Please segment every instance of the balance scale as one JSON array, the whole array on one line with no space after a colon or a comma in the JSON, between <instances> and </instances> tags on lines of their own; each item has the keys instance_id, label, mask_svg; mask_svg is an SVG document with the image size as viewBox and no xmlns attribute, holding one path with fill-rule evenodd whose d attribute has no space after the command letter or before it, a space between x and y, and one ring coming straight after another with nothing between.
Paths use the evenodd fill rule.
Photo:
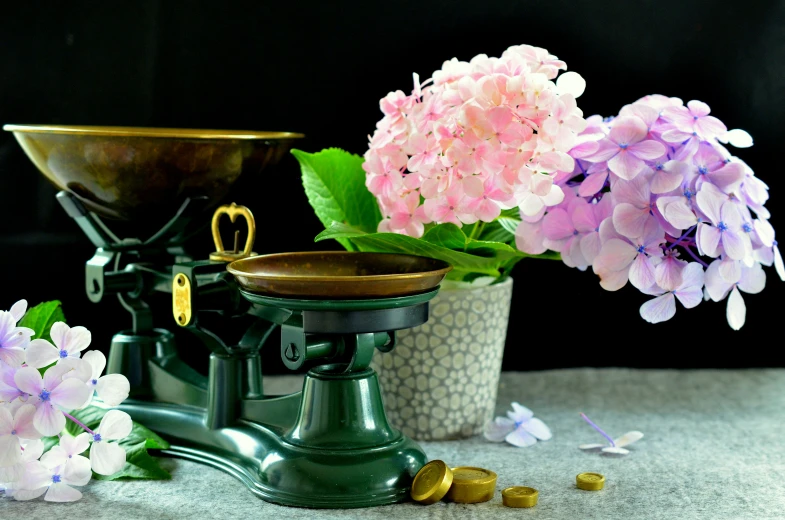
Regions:
<instances>
[{"instance_id":1,"label":"balance scale","mask_svg":"<svg viewBox=\"0 0 785 520\"><path fill-rule=\"evenodd\" d=\"M376 373L368 366L376 349L387 353L395 347L397 331L427 322L429 303L450 266L438 260L408 255L373 253L315 252L254 255L255 222L250 209L232 204L217 207L241 178L256 176L277 162L300 134L144 128L5 125L40 171L60 189L56 199L97 248L86 266L86 292L93 303L115 294L132 316L132 328L113 336L106 372L124 374L131 383L131 397L118 407L171 442L165 453L216 467L236 477L260 498L283 505L320 508L348 508L384 505L408 500L413 477L428 459L421 448L387 422ZM294 371L310 365L301 392L284 396L266 396L259 352L275 328L281 327L280 354L285 366ZM180 359L172 330L153 326L154 312L145 300L157 292L172 294L172 316L167 321L192 332L193 341L179 347L209 353L209 369L206 377ZM208 259L195 260L185 251L185 241L206 233L208 211L213 211L211 227L216 250ZM248 224L247 241L240 252L237 231L233 250L224 249L219 226L225 214L233 223L241 216ZM103 219L116 219L137 229L155 229L147 240L117 237Z\"/></svg>"}]
</instances>

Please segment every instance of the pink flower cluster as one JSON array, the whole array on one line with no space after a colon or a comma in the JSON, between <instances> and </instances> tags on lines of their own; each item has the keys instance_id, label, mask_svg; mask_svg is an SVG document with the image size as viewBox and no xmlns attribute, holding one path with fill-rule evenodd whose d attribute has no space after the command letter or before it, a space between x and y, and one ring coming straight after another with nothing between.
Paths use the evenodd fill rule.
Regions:
<instances>
[{"instance_id":1,"label":"pink flower cluster","mask_svg":"<svg viewBox=\"0 0 785 520\"><path fill-rule=\"evenodd\" d=\"M564 73L555 84L552 80L567 66L544 49L522 45L510 47L498 59L479 54L468 63L454 59L447 62L422 85L415 73L413 91L409 96L400 91L388 94L379 104L385 117L378 123L365 156L366 186L377 197L383 216L378 231L422 236L425 223L453 223L457 225L493 221L503 210L518 206L527 217L541 214L545 207L559 204L565 198L562 186L554 182L555 177L574 171L574 158L596 152L598 144L592 136L582 135L587 125L574 99L583 92L584 81L575 73Z\"/></svg>"},{"instance_id":2,"label":"pink flower cluster","mask_svg":"<svg viewBox=\"0 0 785 520\"><path fill-rule=\"evenodd\" d=\"M27 311L27 302L21 299L8 311L0 311L0 492L17 500L29 500L44 495L45 501L66 502L78 500L83 494L72 486L86 486L94 472L104 475L111 475L121 470L126 462L126 451L114 442L128 436L132 429L132 420L127 413L117 410L107 412L96 429L92 430L78 421L69 412L87 407L96 395L106 405L114 407L129 396L130 386L125 376L118 374L101 376L107 361L100 351L89 351L81 355L91 342L91 333L83 327L68 327L63 321L53 324L50 332L54 345L43 339L30 340L35 331L17 325ZM85 431L74 437L63 431L68 418ZM59 436L59 444L45 452L42 437ZM89 458L80 455L90 448Z\"/></svg>"},{"instance_id":3,"label":"pink flower cluster","mask_svg":"<svg viewBox=\"0 0 785 520\"><path fill-rule=\"evenodd\" d=\"M763 289L766 279L762 266L774 266L781 279L785 280L785 271L767 208L768 186L755 176L751 168L728 151L724 143L744 148L753 144L746 131L728 130L720 120L710 115L709 105L694 100L684 105L681 99L652 94L622 108L618 116L607 120L592 115L577 141L598 143L594 153L573 154L576 168L569 174L558 173L553 183L567 194L562 202L547 205L535 215L521 209L522 221L516 231L516 244L524 253L539 254L548 249L560 252L565 264L584 270L591 266L605 289L615 291L629 283L645 294L656 296L641 307L640 315L652 324L670 319L676 312L676 300L689 309L704 300L727 301L727 320L736 331L745 323L746 309L740 291L755 294Z\"/></svg>"}]
</instances>

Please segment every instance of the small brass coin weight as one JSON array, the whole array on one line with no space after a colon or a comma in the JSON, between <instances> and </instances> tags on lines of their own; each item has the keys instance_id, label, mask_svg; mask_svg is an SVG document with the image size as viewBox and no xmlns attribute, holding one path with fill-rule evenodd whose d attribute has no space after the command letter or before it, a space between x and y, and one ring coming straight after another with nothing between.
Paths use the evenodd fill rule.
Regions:
<instances>
[{"instance_id":1,"label":"small brass coin weight","mask_svg":"<svg viewBox=\"0 0 785 520\"><path fill-rule=\"evenodd\" d=\"M603 489L605 481L605 477L598 473L582 473L577 475L576 479L577 487L584 490L594 491Z\"/></svg>"},{"instance_id":2,"label":"small brass coin weight","mask_svg":"<svg viewBox=\"0 0 785 520\"><path fill-rule=\"evenodd\" d=\"M497 474L489 470L475 467L457 467L452 469L453 475L453 480L452 485L446 495L447 500L458 503L477 503L489 501L493 498L497 479Z\"/></svg>"},{"instance_id":3,"label":"small brass coin weight","mask_svg":"<svg viewBox=\"0 0 785 520\"><path fill-rule=\"evenodd\" d=\"M423 504L432 504L441 500L447 493L453 482L453 472L442 460L433 460L424 465L418 472L413 481L410 494L413 500Z\"/></svg>"},{"instance_id":4,"label":"small brass coin weight","mask_svg":"<svg viewBox=\"0 0 785 520\"><path fill-rule=\"evenodd\" d=\"M502 492L502 500L504 506L516 508L528 508L533 507L537 504L538 496L538 492L535 488L520 486L507 487Z\"/></svg>"}]
</instances>

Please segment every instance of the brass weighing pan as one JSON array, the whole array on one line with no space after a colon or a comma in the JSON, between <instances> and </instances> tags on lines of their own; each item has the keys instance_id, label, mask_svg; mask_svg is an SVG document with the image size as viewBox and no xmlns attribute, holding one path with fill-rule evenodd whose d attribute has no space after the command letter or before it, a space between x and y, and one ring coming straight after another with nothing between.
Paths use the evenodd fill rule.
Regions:
<instances>
[{"instance_id":1,"label":"brass weighing pan","mask_svg":"<svg viewBox=\"0 0 785 520\"><path fill-rule=\"evenodd\" d=\"M206 197L208 201L203 210L210 210L222 200L241 176L257 174L280 160L302 134L286 132L97 126L53 125L7 125L2 129L12 132L27 155L48 180L58 188L76 195L87 208L100 216L139 223L148 222L160 225L169 220L187 197Z\"/></svg>"},{"instance_id":2,"label":"brass weighing pan","mask_svg":"<svg viewBox=\"0 0 785 520\"><path fill-rule=\"evenodd\" d=\"M270 254L237 260L229 264L227 268L244 290L262 295L289 298L308 299L358 299L387 298L424 293L437 287L452 267L446 262L430 258L406 254L323 251Z\"/></svg>"}]
</instances>

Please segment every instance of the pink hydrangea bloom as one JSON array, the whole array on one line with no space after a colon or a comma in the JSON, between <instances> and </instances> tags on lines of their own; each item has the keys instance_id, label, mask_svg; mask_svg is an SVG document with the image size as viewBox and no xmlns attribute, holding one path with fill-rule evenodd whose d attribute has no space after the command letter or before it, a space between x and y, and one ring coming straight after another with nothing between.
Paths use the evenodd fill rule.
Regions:
<instances>
[{"instance_id":1,"label":"pink hydrangea bloom","mask_svg":"<svg viewBox=\"0 0 785 520\"><path fill-rule=\"evenodd\" d=\"M422 84L416 74L412 93L392 92L379 102L383 116L370 140L364 163L368 188L377 198L383 217L379 230L421 237L426 223L452 223L458 225L494 221L502 210L517 207L529 218L564 200L563 188L553 180L574 170L572 152L582 157L596 151L598 136L578 137L588 126L574 98L582 89L580 76L572 75L558 88L553 81L566 65L543 49L526 45L509 47L498 59L479 54L467 63L454 59L447 62Z\"/></svg>"}]
</instances>

